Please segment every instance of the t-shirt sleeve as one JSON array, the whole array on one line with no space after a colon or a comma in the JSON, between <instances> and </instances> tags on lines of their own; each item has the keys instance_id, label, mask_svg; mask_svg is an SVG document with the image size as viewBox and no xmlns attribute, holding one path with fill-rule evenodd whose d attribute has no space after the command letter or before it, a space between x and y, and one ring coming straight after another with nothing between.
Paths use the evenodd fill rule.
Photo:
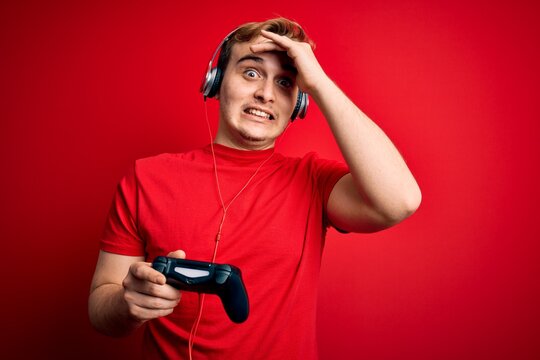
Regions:
<instances>
[{"instance_id":1,"label":"t-shirt sleeve","mask_svg":"<svg viewBox=\"0 0 540 360\"><path fill-rule=\"evenodd\" d=\"M326 218L326 210L329 197L336 183L345 175L349 173L349 169L344 163L333 160L330 160L317 158L315 162L315 174L319 191L322 197L322 203L324 212Z\"/></svg>"},{"instance_id":2,"label":"t-shirt sleeve","mask_svg":"<svg viewBox=\"0 0 540 360\"><path fill-rule=\"evenodd\" d=\"M138 231L138 189L134 165L118 184L108 216L106 220L105 227L100 242L100 246L101 250L122 255L135 256L144 256L144 243Z\"/></svg>"}]
</instances>

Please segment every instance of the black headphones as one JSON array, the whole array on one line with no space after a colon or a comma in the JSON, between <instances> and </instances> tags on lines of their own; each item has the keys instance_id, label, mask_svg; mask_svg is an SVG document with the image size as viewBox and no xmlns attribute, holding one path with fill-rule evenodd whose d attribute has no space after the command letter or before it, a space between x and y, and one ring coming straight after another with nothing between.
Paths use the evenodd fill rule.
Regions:
<instances>
[{"instance_id":1,"label":"black headphones","mask_svg":"<svg viewBox=\"0 0 540 360\"><path fill-rule=\"evenodd\" d=\"M225 44L229 39L238 29L235 29L222 40L216 49L208 65L207 71L200 88L200 92L203 93L204 99L214 97L218 93L221 83L224 71L217 66L213 68L213 62L217 55L223 48ZM302 119L306 116L309 101L307 93L298 90L297 100L294 109L291 115L291 121L295 120L297 116Z\"/></svg>"}]
</instances>

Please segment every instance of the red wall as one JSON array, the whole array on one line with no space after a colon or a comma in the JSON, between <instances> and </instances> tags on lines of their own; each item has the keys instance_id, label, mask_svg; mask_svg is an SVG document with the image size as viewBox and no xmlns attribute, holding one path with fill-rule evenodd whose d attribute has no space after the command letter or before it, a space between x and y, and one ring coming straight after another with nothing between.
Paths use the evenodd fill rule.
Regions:
<instances>
[{"instance_id":1,"label":"red wall","mask_svg":"<svg viewBox=\"0 0 540 360\"><path fill-rule=\"evenodd\" d=\"M206 65L219 40L240 23L281 15L297 19L316 41L319 60L344 91L392 137L424 190L422 207L412 218L391 230L369 235L329 234L322 272L319 325L321 359L531 359L540 357L538 337L539 307L538 177L539 87L538 7L532 1L484 2L385 1L317 2L299 0L263 2L242 1L209 3L170 1L148 2L116 1L13 1L0 4L0 157L0 217L3 241L1 314L3 354L55 358L138 358L137 338L109 339L94 332L88 323L85 303L98 249L97 242L117 181L134 159L163 152L178 152L207 143L203 102L197 90ZM295 155L314 149L327 158L341 157L317 107L312 105L307 119L295 122L280 145L280 151ZM216 121L216 102L210 101L209 116Z\"/></svg>"}]
</instances>

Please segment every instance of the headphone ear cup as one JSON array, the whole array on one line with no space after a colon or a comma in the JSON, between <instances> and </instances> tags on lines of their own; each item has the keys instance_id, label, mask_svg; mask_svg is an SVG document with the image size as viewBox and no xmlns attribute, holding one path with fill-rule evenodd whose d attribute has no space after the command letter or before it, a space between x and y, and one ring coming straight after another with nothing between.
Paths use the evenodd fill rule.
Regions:
<instances>
[{"instance_id":1,"label":"headphone ear cup","mask_svg":"<svg viewBox=\"0 0 540 360\"><path fill-rule=\"evenodd\" d=\"M217 67L213 68L210 72L207 89L207 93L206 97L212 98L216 96L216 95L219 91L220 85L222 78L222 70Z\"/></svg>"},{"instance_id":2,"label":"headphone ear cup","mask_svg":"<svg viewBox=\"0 0 540 360\"><path fill-rule=\"evenodd\" d=\"M304 119L307 113L309 102L309 98L307 93L303 92L302 93L302 102L300 107L299 114L300 119Z\"/></svg>"},{"instance_id":3,"label":"headphone ear cup","mask_svg":"<svg viewBox=\"0 0 540 360\"><path fill-rule=\"evenodd\" d=\"M211 68L209 68L205 74L205 77L204 77L199 90L203 95L205 99L208 95L209 91L211 88L211 84L213 83L213 79L214 77L213 72Z\"/></svg>"},{"instance_id":4,"label":"headphone ear cup","mask_svg":"<svg viewBox=\"0 0 540 360\"><path fill-rule=\"evenodd\" d=\"M291 115L291 121L295 120L297 116L301 118L301 119L305 118L307 112L308 104L309 106L309 101L307 93L305 93L299 90L298 92L297 99L293 112Z\"/></svg>"}]
</instances>

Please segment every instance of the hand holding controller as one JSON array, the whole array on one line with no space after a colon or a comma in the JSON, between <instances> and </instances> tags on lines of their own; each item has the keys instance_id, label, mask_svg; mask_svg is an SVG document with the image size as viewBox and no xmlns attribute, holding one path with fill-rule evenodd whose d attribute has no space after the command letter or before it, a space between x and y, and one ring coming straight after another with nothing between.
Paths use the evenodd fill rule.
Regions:
<instances>
[{"instance_id":1,"label":"hand holding controller","mask_svg":"<svg viewBox=\"0 0 540 360\"><path fill-rule=\"evenodd\" d=\"M242 279L240 269L234 266L226 264L219 264L159 256L152 263L153 268L165 275L168 284L178 289L188 291L203 293L215 294L219 296L226 312L230 319L236 323L241 323L245 321L249 314L249 305L247 293Z\"/></svg>"}]
</instances>

